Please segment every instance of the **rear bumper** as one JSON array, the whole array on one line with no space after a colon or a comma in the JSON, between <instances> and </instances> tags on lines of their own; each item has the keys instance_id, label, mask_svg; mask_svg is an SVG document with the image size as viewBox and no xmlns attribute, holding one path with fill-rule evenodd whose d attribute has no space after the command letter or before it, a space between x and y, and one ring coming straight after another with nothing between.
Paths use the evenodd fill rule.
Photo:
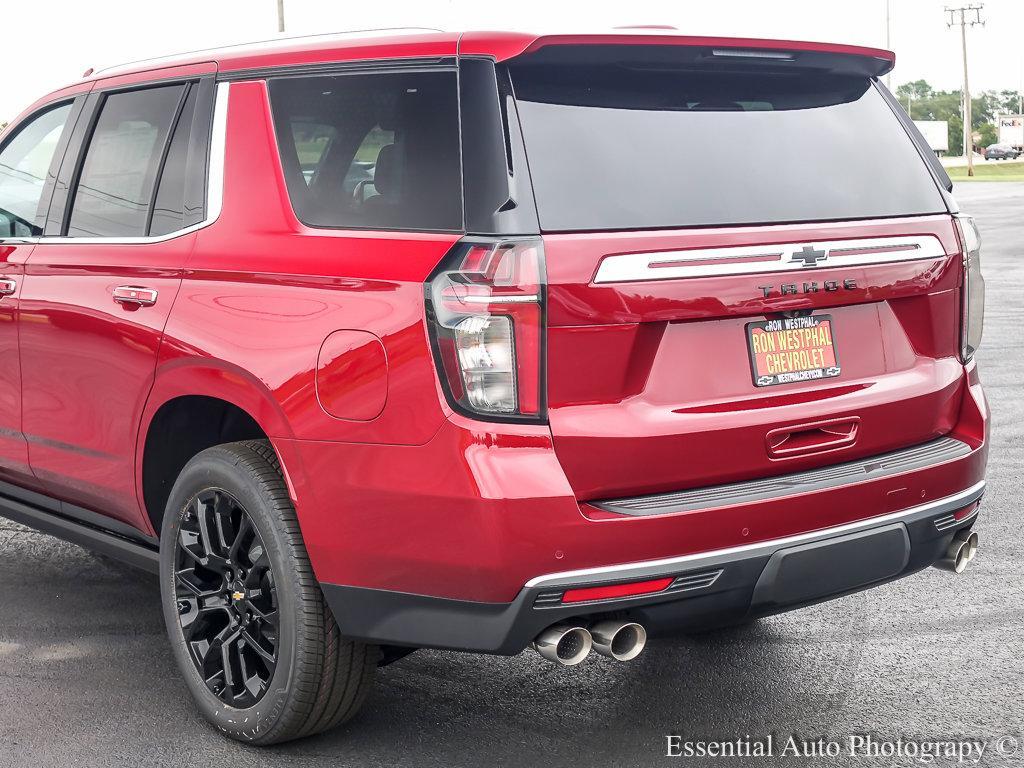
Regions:
<instances>
[{"instance_id":1,"label":"rear bumper","mask_svg":"<svg viewBox=\"0 0 1024 768\"><path fill-rule=\"evenodd\" d=\"M975 506L983 491L987 452L988 408L973 363L966 371L958 422L937 453L927 446L860 460L861 473L852 475L840 466L772 479L769 494L743 484L704 490L714 497L704 506L686 492L643 499L640 508L625 508L623 501L582 503L576 499L544 426L488 425L454 416L422 447L275 440L293 488L300 524L314 569L344 633L384 644L516 653L541 629L562 618L628 609L656 632L699 628L821 600L906 575L938 560L957 529L972 524L975 517L950 521L951 514ZM832 547L836 539L893 525L906 528L906 562L887 561L880 569L828 582L833 563L848 547L827 551L824 565L806 581L823 585L821 595L765 587L772 557L795 547ZM663 593L611 604L560 604L559 588L646 579L654 575L692 577ZM708 570L722 570L705 589L682 590ZM792 560L811 568L815 554Z\"/></svg>"},{"instance_id":2,"label":"rear bumper","mask_svg":"<svg viewBox=\"0 0 1024 768\"><path fill-rule=\"evenodd\" d=\"M324 592L344 635L376 643L461 650L510 655L520 652L545 628L560 621L616 614L640 621L654 635L697 630L816 603L905 576L931 565L943 555L956 532L975 524L985 483L979 482L962 492L899 512L821 530L758 543L666 559L549 574L531 579L511 603L486 603L323 583ZM565 590L671 576L671 586L657 594L566 605L560 602Z\"/></svg>"}]
</instances>

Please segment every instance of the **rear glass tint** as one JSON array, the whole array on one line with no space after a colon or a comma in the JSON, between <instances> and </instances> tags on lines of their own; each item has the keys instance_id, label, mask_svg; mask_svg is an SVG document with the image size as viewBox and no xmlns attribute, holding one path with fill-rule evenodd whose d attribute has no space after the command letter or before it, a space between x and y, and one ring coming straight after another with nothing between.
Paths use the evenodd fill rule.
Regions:
<instances>
[{"instance_id":1,"label":"rear glass tint","mask_svg":"<svg viewBox=\"0 0 1024 768\"><path fill-rule=\"evenodd\" d=\"M461 230L462 211L457 86L454 71L358 74L271 79L270 94L281 158L291 201L298 217L307 225L320 227L423 230Z\"/></svg>"},{"instance_id":2,"label":"rear glass tint","mask_svg":"<svg viewBox=\"0 0 1024 768\"><path fill-rule=\"evenodd\" d=\"M659 68L619 63L566 66L520 64L510 66L542 228L547 231L602 230L816 221L898 216L945 212L946 206L928 168L887 102L867 78L795 70L787 73Z\"/></svg>"}]
</instances>

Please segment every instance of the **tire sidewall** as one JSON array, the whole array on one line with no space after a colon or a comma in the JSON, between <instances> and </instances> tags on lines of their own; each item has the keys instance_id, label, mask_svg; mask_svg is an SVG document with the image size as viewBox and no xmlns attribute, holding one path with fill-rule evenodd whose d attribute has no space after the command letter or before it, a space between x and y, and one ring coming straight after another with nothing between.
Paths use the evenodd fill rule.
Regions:
<instances>
[{"instance_id":1,"label":"tire sidewall","mask_svg":"<svg viewBox=\"0 0 1024 768\"><path fill-rule=\"evenodd\" d=\"M293 710L290 699L293 695L298 643L304 642L296 633L296 611L300 586L290 562L292 557L277 526L274 502L245 468L238 463L240 457L221 448L213 448L197 456L185 467L171 491L162 527L160 561L161 601L173 655L185 682L202 713L215 726L237 738L257 740L279 725L283 714ZM184 512L201 491L216 488L231 494L247 512L261 537L269 557L277 589L279 649L278 662L270 688L254 706L244 709L231 708L208 689L191 659L178 618L175 590L175 566L176 544Z\"/></svg>"}]
</instances>

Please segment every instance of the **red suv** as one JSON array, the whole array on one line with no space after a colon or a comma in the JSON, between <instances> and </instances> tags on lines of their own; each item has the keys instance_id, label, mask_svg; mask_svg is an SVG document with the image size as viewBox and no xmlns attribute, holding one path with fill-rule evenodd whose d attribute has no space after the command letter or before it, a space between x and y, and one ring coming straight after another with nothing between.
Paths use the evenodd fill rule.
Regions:
<instances>
[{"instance_id":1,"label":"red suv","mask_svg":"<svg viewBox=\"0 0 1024 768\"><path fill-rule=\"evenodd\" d=\"M355 714L377 668L419 647L513 655L529 647L568 666L594 652L623 661L637 656L648 636L740 623L879 584L939 563L960 572L978 548L974 526L984 488L988 412L973 357L981 335L984 292L975 224L958 214L947 175L879 78L894 65L891 52L838 45L689 37L648 30L597 35L426 33L325 37L200 53L96 73L37 102L3 134L0 157L0 504L6 516L158 573L171 649L204 716L230 736L262 745L319 732Z\"/></svg>"}]
</instances>

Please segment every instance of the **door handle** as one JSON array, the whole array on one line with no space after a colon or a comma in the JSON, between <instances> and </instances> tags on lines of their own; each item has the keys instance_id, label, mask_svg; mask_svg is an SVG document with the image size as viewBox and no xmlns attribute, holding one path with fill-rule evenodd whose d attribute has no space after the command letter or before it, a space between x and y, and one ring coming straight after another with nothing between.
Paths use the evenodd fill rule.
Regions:
<instances>
[{"instance_id":1,"label":"door handle","mask_svg":"<svg viewBox=\"0 0 1024 768\"><path fill-rule=\"evenodd\" d=\"M113 291L113 300L120 304L128 306L145 307L154 305L157 302L158 290L135 286L118 286Z\"/></svg>"},{"instance_id":2,"label":"door handle","mask_svg":"<svg viewBox=\"0 0 1024 768\"><path fill-rule=\"evenodd\" d=\"M17 284L14 279L6 278L0 280L0 297L12 295L16 292Z\"/></svg>"},{"instance_id":3,"label":"door handle","mask_svg":"<svg viewBox=\"0 0 1024 768\"><path fill-rule=\"evenodd\" d=\"M779 459L816 454L848 447L856 443L860 421L860 417L848 417L817 422L772 430L766 436L768 454L771 459Z\"/></svg>"}]
</instances>

